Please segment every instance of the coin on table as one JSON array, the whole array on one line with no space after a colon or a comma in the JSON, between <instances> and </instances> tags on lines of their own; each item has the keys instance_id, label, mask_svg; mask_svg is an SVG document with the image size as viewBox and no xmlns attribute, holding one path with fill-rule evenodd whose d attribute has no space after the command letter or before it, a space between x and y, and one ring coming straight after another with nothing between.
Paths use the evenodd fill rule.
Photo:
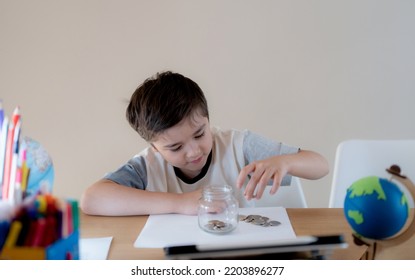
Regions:
<instances>
[{"instance_id":1,"label":"coin on table","mask_svg":"<svg viewBox=\"0 0 415 280\"><path fill-rule=\"evenodd\" d=\"M255 225L261 225L265 224L268 220L270 218L261 216L256 218L255 218L251 223Z\"/></svg>"},{"instance_id":2,"label":"coin on table","mask_svg":"<svg viewBox=\"0 0 415 280\"><path fill-rule=\"evenodd\" d=\"M281 224L279 221L272 220L267 222L268 226L277 226Z\"/></svg>"},{"instance_id":3,"label":"coin on table","mask_svg":"<svg viewBox=\"0 0 415 280\"><path fill-rule=\"evenodd\" d=\"M239 221L243 221L248 217L245 215L238 215L238 216Z\"/></svg>"},{"instance_id":4,"label":"coin on table","mask_svg":"<svg viewBox=\"0 0 415 280\"><path fill-rule=\"evenodd\" d=\"M260 215L248 215L245 219L246 222L250 223L257 219L261 217Z\"/></svg>"}]
</instances>

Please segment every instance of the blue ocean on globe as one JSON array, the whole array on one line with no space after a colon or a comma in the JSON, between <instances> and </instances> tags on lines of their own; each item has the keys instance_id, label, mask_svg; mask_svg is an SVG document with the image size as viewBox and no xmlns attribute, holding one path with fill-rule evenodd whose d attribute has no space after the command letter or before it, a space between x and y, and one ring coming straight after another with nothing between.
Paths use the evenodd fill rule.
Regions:
<instances>
[{"instance_id":1,"label":"blue ocean on globe","mask_svg":"<svg viewBox=\"0 0 415 280\"><path fill-rule=\"evenodd\" d=\"M40 191L44 193L51 193L52 191L54 179L54 168L53 163L51 158L47 152L40 143L33 139L26 136L21 138L20 149L21 151L26 150L26 157L27 165L30 169L30 170L26 192L26 196L30 196L35 194Z\"/></svg>"},{"instance_id":2,"label":"blue ocean on globe","mask_svg":"<svg viewBox=\"0 0 415 280\"><path fill-rule=\"evenodd\" d=\"M409 214L409 207L407 197L396 184L388 180L374 176L370 176L361 179L353 183L347 190L347 194L344 203L344 214L349 224L356 233L361 236L372 239L385 239L393 236L401 230L407 221Z\"/></svg>"}]
</instances>

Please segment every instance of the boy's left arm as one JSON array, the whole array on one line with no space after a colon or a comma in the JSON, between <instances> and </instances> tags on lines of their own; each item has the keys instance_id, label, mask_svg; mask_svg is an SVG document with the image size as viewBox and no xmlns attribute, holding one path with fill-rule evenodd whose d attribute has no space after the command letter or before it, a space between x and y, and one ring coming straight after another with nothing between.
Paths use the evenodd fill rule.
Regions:
<instances>
[{"instance_id":1,"label":"boy's left arm","mask_svg":"<svg viewBox=\"0 0 415 280\"><path fill-rule=\"evenodd\" d=\"M250 178L246 186L244 194L248 201L254 197L260 199L269 181L272 180L273 184L270 193L275 194L281 183L283 177L287 174L298 177L312 180L319 179L328 174L329 170L327 160L321 155L313 151L305 150L300 150L298 153L275 156L261 160L255 161L245 166L241 171L238 177L237 184L237 188L242 188L246 178L250 174Z\"/></svg>"}]
</instances>

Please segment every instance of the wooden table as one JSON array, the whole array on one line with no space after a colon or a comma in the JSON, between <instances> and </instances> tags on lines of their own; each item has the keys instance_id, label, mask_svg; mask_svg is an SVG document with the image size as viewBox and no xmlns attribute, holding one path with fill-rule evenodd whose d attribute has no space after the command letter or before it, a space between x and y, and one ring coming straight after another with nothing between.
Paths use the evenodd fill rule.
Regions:
<instances>
[{"instance_id":1,"label":"wooden table","mask_svg":"<svg viewBox=\"0 0 415 280\"><path fill-rule=\"evenodd\" d=\"M120 260L125 259L131 260L138 259L147 260L164 259L164 255L162 249L146 248L135 248L133 245L136 239L146 222L148 216L105 217L103 216L91 216L80 213L81 231L81 238L88 238L113 236L108 259L116 259ZM347 249L335 249L328 259L335 259L352 260L365 258L367 247L354 245L351 230L343 215L343 209L327 208L314 208L296 209L286 209L295 232L297 236L302 235L320 235L343 234L349 245Z\"/></svg>"}]
</instances>

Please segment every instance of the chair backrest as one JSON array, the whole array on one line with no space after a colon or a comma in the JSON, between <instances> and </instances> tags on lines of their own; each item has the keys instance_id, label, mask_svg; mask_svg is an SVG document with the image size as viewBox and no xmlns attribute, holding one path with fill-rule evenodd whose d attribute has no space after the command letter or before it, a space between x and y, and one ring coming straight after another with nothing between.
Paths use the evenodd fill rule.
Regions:
<instances>
[{"instance_id":1,"label":"chair backrest","mask_svg":"<svg viewBox=\"0 0 415 280\"><path fill-rule=\"evenodd\" d=\"M330 208L343 208L344 201L348 187L357 180L367 176L376 176L389 179L390 175L385 170L395 163L401 168L401 173L407 176L413 182L415 182L415 140L347 140L338 145L336 152L329 205ZM407 195L410 207L413 208L414 206L413 200L405 187L396 182L401 187L403 192Z\"/></svg>"},{"instance_id":2,"label":"chair backrest","mask_svg":"<svg viewBox=\"0 0 415 280\"><path fill-rule=\"evenodd\" d=\"M269 194L268 188L264 192L263 197L259 200L255 202L255 207L274 207L279 206L287 208L307 208L307 205L304 193L302 188L300 178L292 176L291 185L287 186L281 186L278 190L276 194L272 195Z\"/></svg>"}]
</instances>

